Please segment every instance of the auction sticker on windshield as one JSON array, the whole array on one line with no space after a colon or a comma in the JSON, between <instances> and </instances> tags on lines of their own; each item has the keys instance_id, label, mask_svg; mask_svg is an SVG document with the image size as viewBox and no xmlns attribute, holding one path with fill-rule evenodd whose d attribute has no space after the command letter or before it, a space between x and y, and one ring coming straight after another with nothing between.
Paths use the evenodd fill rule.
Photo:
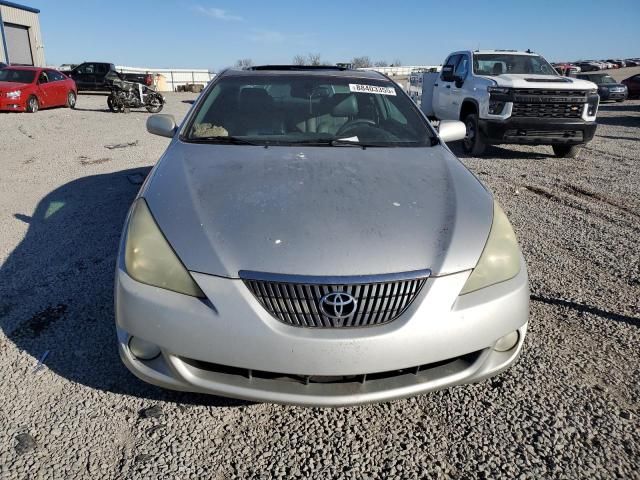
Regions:
<instances>
[{"instance_id":1,"label":"auction sticker on windshield","mask_svg":"<svg viewBox=\"0 0 640 480\"><path fill-rule=\"evenodd\" d=\"M391 87L386 87L371 85L353 84L349 84L349 88L351 92L358 93L367 93L396 96L395 88Z\"/></svg>"}]
</instances>

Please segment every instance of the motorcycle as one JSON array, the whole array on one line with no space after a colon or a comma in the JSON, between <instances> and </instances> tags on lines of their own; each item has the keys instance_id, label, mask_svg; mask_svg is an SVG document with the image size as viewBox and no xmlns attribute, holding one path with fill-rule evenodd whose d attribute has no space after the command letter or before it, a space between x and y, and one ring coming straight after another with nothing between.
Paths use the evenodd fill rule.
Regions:
<instances>
[{"instance_id":1,"label":"motorcycle","mask_svg":"<svg viewBox=\"0 0 640 480\"><path fill-rule=\"evenodd\" d=\"M110 110L115 113L123 112L128 113L131 108L139 108L144 107L150 113L159 113L163 108L165 101L164 97L154 89L140 83L130 82L122 79L114 75L109 79L111 87L111 92L107 99L107 103Z\"/></svg>"}]
</instances>

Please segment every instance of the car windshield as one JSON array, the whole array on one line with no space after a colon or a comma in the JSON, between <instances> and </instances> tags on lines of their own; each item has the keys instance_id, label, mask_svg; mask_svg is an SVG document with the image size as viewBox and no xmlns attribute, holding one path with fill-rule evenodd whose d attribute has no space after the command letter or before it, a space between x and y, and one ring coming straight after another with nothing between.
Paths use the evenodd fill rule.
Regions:
<instances>
[{"instance_id":1,"label":"car windshield","mask_svg":"<svg viewBox=\"0 0 640 480\"><path fill-rule=\"evenodd\" d=\"M530 74L553 75L558 75L554 68L541 56L534 55L493 53L491 54L474 54L474 73L478 75L495 76L503 74Z\"/></svg>"},{"instance_id":2,"label":"car windshield","mask_svg":"<svg viewBox=\"0 0 640 480\"><path fill-rule=\"evenodd\" d=\"M617 83L615 79L613 79L610 75L604 74L596 74L592 75L586 75L582 77L583 79L591 81L597 84L613 84Z\"/></svg>"},{"instance_id":3,"label":"car windshield","mask_svg":"<svg viewBox=\"0 0 640 480\"><path fill-rule=\"evenodd\" d=\"M186 131L185 140L218 143L252 143L264 145L347 145L351 143L370 146L417 146L432 145L433 134L413 103L394 83L389 80L341 76L284 74L258 74L236 75L220 78L206 96Z\"/></svg>"},{"instance_id":4,"label":"car windshield","mask_svg":"<svg viewBox=\"0 0 640 480\"><path fill-rule=\"evenodd\" d=\"M0 81L4 82L19 83L32 83L35 78L35 71L29 70L14 69L8 68L0 70Z\"/></svg>"}]
</instances>

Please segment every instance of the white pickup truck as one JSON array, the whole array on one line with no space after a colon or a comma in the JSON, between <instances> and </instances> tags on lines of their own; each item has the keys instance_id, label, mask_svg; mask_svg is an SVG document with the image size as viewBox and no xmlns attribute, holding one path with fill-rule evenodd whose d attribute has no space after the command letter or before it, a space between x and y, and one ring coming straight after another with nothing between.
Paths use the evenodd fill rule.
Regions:
<instances>
[{"instance_id":1,"label":"white pickup truck","mask_svg":"<svg viewBox=\"0 0 640 480\"><path fill-rule=\"evenodd\" d=\"M591 82L560 76L550 64L541 56L531 52L499 50L457 51L449 55L439 73L425 73L422 82L421 108L429 118L437 120L461 120L466 124L467 134L463 143L465 152L472 155L481 155L488 144L507 144L551 145L557 157L575 157L581 145L585 144L593 138L596 128L595 122L599 103L596 85Z\"/></svg>"}]
</instances>

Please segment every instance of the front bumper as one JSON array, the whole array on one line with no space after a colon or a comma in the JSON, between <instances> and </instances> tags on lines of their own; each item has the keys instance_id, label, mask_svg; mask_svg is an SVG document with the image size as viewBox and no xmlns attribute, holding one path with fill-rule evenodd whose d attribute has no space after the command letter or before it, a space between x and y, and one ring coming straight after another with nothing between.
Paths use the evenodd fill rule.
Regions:
<instances>
[{"instance_id":1,"label":"front bumper","mask_svg":"<svg viewBox=\"0 0 640 480\"><path fill-rule=\"evenodd\" d=\"M519 144L542 145L567 144L583 144L592 140L597 127L596 122L586 122L580 119L525 118L516 118L512 117L505 120L493 120L479 119L479 128L486 142L490 144Z\"/></svg>"},{"instance_id":2,"label":"front bumper","mask_svg":"<svg viewBox=\"0 0 640 480\"><path fill-rule=\"evenodd\" d=\"M21 97L14 99L2 96L0 98L0 111L18 111L20 112L26 110L26 105L24 99Z\"/></svg>"},{"instance_id":3,"label":"front bumper","mask_svg":"<svg viewBox=\"0 0 640 480\"><path fill-rule=\"evenodd\" d=\"M210 300L205 301L142 284L133 280L119 267L116 276L116 318L120 355L126 366L137 376L147 382L170 389L214 394L250 400L313 406L334 406L386 401L415 395L454 385L473 382L499 373L515 361L522 347L528 319L529 292L526 269L523 260L521 272L513 279L464 296L458 296L470 272L430 278L413 304L400 318L386 325L364 328L309 329L287 326L271 316L258 302L241 281L194 273L193 277ZM128 346L132 334L160 346L162 354L153 360L141 361L133 356ZM498 339L515 330L519 330L519 342L509 352L498 352L492 348Z\"/></svg>"},{"instance_id":4,"label":"front bumper","mask_svg":"<svg viewBox=\"0 0 640 480\"><path fill-rule=\"evenodd\" d=\"M627 90L620 92L613 92L609 90L603 90L598 92L600 96L602 101L619 100L626 100L628 97L628 92Z\"/></svg>"}]
</instances>

